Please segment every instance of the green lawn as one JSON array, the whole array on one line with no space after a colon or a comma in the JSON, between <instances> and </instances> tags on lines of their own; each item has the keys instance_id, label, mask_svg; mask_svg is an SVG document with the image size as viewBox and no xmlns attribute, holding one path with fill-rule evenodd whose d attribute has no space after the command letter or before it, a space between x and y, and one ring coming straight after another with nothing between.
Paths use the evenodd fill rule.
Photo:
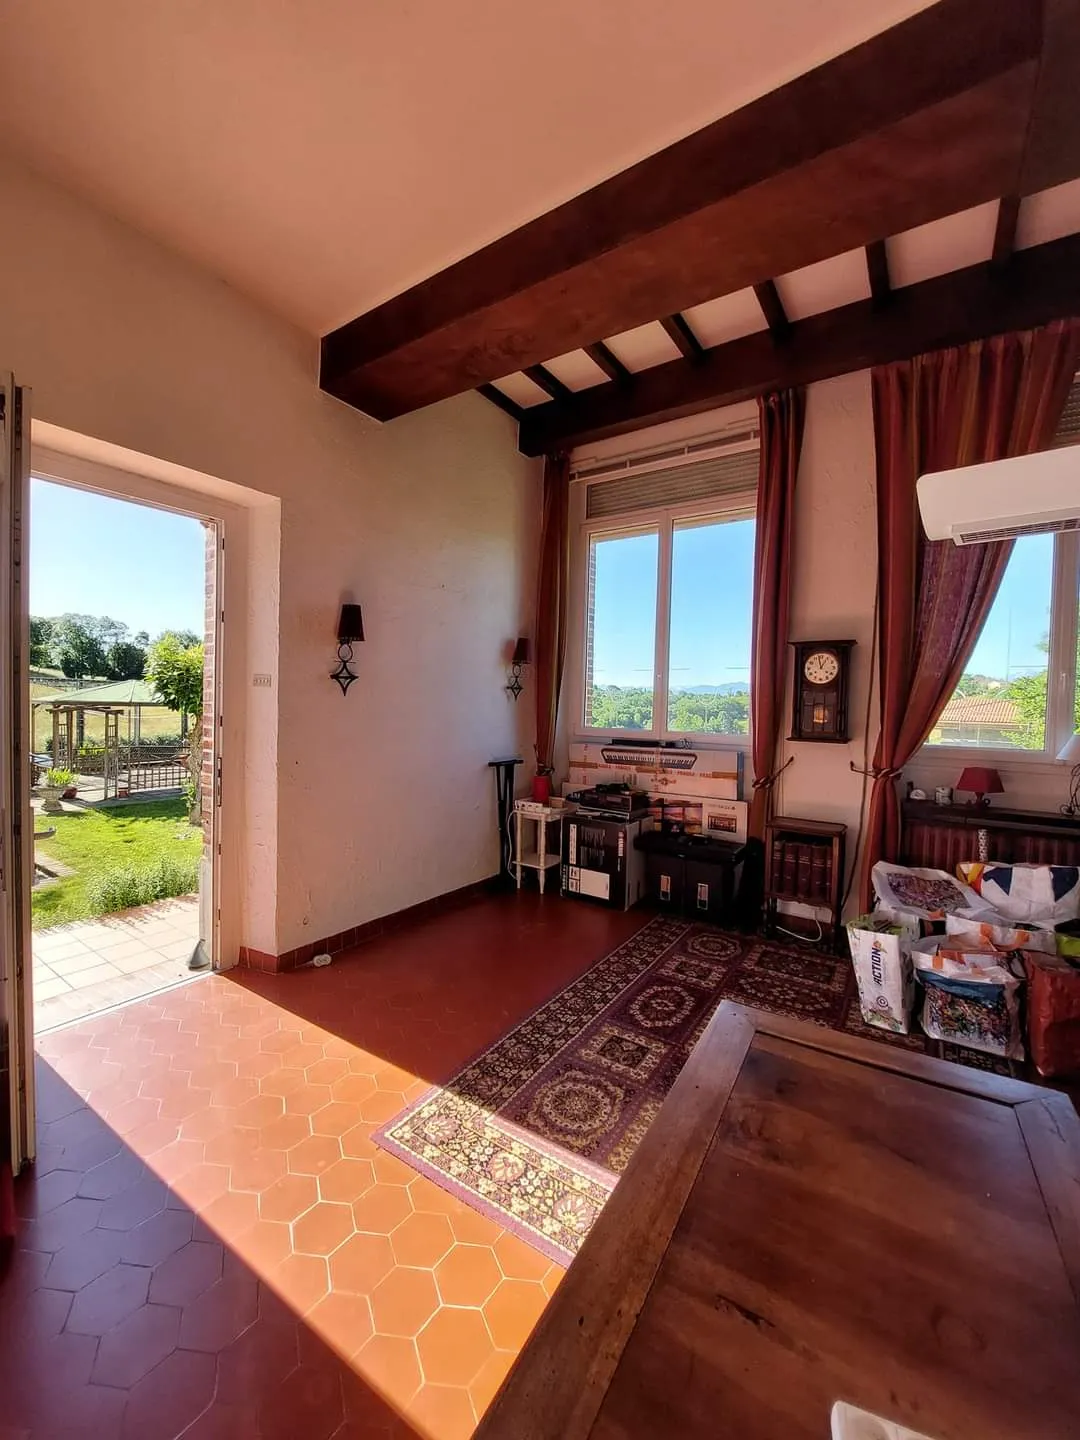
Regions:
<instances>
[{"instance_id":1,"label":"green lawn","mask_svg":"<svg viewBox=\"0 0 1080 1440\"><path fill-rule=\"evenodd\" d=\"M186 800L180 799L132 804L96 810L70 811L61 816L34 815L38 830L55 825L56 835L35 843L39 860L56 859L76 873L32 892L32 922L35 929L66 923L165 895L192 892L197 886L197 867L202 845L201 831L188 825Z\"/></svg>"}]
</instances>

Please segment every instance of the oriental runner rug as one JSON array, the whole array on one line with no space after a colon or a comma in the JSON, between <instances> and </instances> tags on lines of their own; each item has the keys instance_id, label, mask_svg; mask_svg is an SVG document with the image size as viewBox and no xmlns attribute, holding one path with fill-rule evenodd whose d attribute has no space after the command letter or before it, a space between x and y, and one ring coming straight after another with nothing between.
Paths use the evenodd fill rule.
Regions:
<instances>
[{"instance_id":1,"label":"oriental runner rug","mask_svg":"<svg viewBox=\"0 0 1080 1440\"><path fill-rule=\"evenodd\" d=\"M850 961L812 949L662 916L653 920L467 1065L446 1086L434 1087L374 1134L375 1142L562 1265L571 1262L720 1001L724 999L997 1069L992 1057L941 1046L920 1035L890 1036L862 1024Z\"/></svg>"}]
</instances>

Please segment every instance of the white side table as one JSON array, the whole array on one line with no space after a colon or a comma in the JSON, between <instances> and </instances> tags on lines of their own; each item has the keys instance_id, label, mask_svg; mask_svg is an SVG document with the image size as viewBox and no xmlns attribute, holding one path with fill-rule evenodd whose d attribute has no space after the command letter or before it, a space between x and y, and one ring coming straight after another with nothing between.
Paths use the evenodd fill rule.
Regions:
<instances>
[{"instance_id":1,"label":"white side table","mask_svg":"<svg viewBox=\"0 0 1080 1440\"><path fill-rule=\"evenodd\" d=\"M544 893L547 870L561 865L562 837L562 822L567 812L562 808L556 808L530 800L517 800L514 806L513 859L517 888L521 888L524 868L537 870L540 893ZM550 836L548 826L557 826L556 832Z\"/></svg>"}]
</instances>

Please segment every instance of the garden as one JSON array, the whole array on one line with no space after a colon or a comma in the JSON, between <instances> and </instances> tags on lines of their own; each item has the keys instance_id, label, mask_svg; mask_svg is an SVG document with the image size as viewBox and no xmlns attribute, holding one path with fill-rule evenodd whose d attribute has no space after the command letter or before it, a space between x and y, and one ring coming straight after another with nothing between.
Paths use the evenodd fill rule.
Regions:
<instances>
[{"instance_id":1,"label":"garden","mask_svg":"<svg viewBox=\"0 0 1080 1440\"><path fill-rule=\"evenodd\" d=\"M35 851L39 867L57 875L32 889L32 926L37 930L153 902L159 899L193 893L198 889L202 831L190 823L188 801L179 798L71 811L39 818L54 834L36 841Z\"/></svg>"}]
</instances>

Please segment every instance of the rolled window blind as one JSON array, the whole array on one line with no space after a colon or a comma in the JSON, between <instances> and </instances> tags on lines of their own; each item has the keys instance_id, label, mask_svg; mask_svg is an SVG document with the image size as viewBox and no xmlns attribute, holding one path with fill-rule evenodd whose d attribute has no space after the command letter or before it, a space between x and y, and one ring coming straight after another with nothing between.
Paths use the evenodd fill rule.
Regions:
<instances>
[{"instance_id":1,"label":"rolled window blind","mask_svg":"<svg viewBox=\"0 0 1080 1440\"><path fill-rule=\"evenodd\" d=\"M1080 376L1076 376L1073 381L1060 422L1053 441L1054 447L1061 447L1080 443Z\"/></svg>"},{"instance_id":2,"label":"rolled window blind","mask_svg":"<svg viewBox=\"0 0 1080 1440\"><path fill-rule=\"evenodd\" d=\"M588 519L610 518L643 510L667 507L688 502L746 498L752 504L758 479L759 451L755 447L663 469L587 484L586 515Z\"/></svg>"}]
</instances>

